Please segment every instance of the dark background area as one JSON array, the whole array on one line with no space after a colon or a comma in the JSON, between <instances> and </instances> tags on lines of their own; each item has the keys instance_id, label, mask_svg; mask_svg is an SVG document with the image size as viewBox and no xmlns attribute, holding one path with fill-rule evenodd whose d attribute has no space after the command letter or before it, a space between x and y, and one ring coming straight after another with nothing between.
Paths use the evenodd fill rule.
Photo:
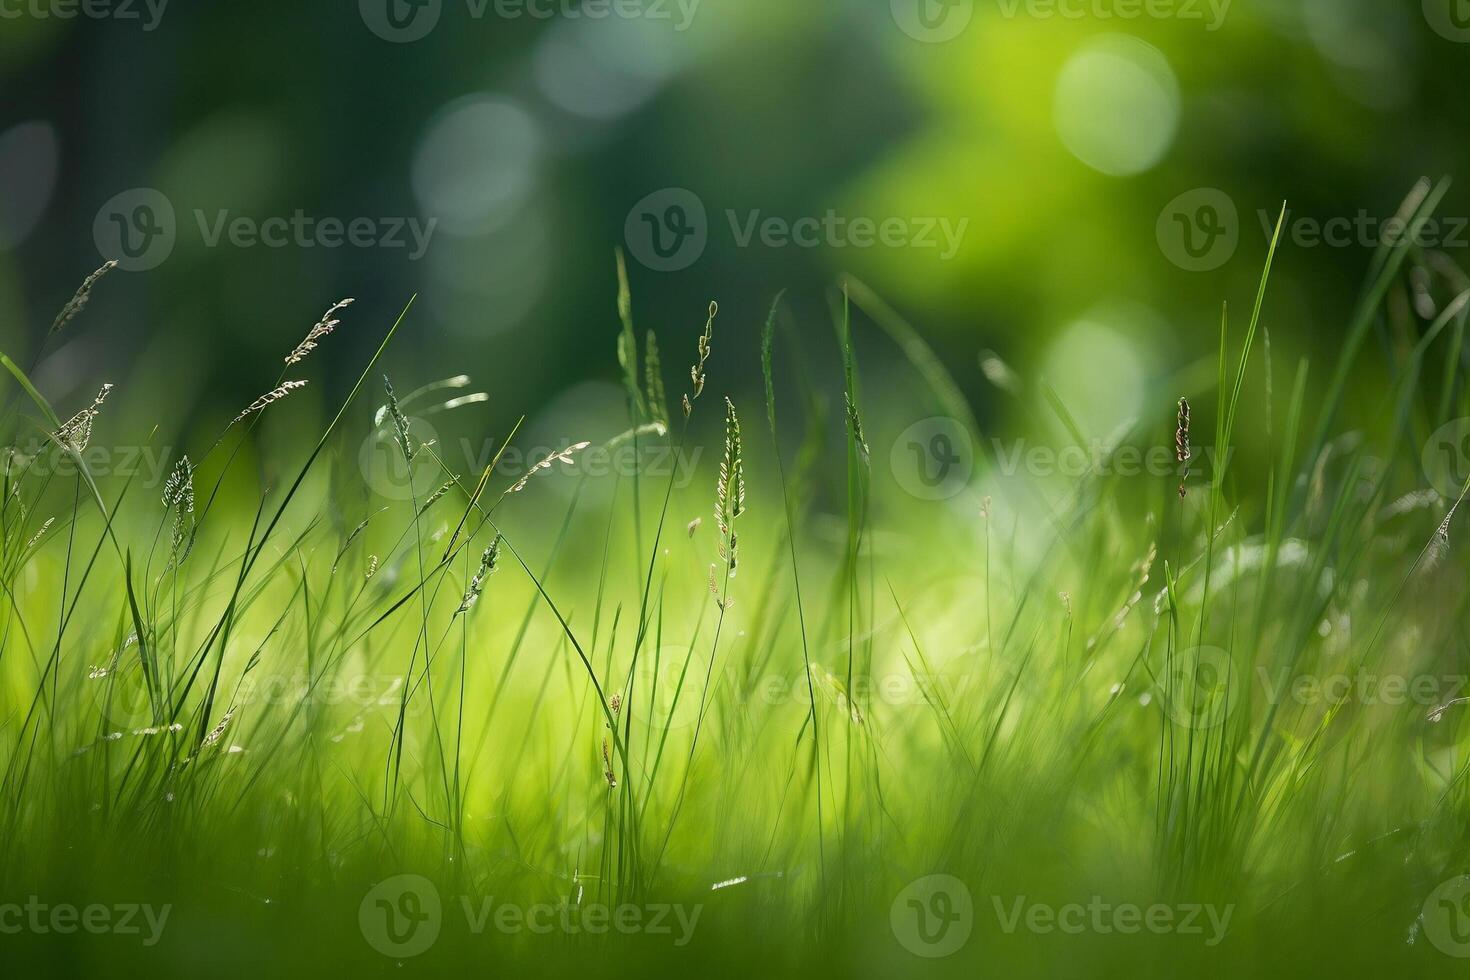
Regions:
<instances>
[{"instance_id":1,"label":"dark background area","mask_svg":"<svg viewBox=\"0 0 1470 980\"><path fill-rule=\"evenodd\" d=\"M496 419L534 411L580 380L617 378L614 252L634 204L665 187L689 188L708 209L708 246L689 267L662 273L629 259L639 326L659 330L671 379L681 375L709 299L718 298L729 385L755 385L756 329L774 293L786 288L795 324L821 358L830 355L829 291L844 271L863 279L922 331L985 413L1003 411L979 369L978 352L991 348L1025 377L1044 373L1099 425L1138 409L1136 389L1215 352L1221 299L1247 310L1268 242L1260 221L1287 200L1299 218L1388 217L1417 179L1464 172L1469 46L1437 26L1431 3L1354 0L1236 0L1213 30L1207 5L1175 4L1180 16L1123 20L1090 1L1076 19L995 0L970 4L968 26L941 44L915 39L900 26L902 1L803 2L702 0L684 31L673 2L659 16L586 18L575 3L542 4L549 18L472 12L465 0L443 0L437 25L419 41L391 43L373 32L360 4L169 2L156 26L119 16L62 18L40 0L25 0L0 21L0 346L28 364L55 312L101 259L93 223L113 195L139 186L159 190L176 208L176 242L166 261L146 271L115 273L36 377L58 406L87 401L101 376L153 395L174 421L248 403L320 312L341 296L357 296L329 355L311 367L339 389L412 293L420 296L393 363L416 382L463 370L491 392ZM1334 354L1375 244L1357 239L1344 247L1284 247L1268 323L1281 363ZM946 259L934 248L738 245L725 215L820 216L832 209L847 217L968 220L958 251ZM404 248L206 245L194 213L260 219L297 213L343 220L439 219L424 256L413 260ZM1159 218L1170 202L1194 188L1219 188L1238 208L1239 247L1215 269L1180 269L1159 242ZM1441 213L1470 215L1470 195L1455 187ZM1461 254L1469 232L1444 249Z\"/></svg>"}]
</instances>

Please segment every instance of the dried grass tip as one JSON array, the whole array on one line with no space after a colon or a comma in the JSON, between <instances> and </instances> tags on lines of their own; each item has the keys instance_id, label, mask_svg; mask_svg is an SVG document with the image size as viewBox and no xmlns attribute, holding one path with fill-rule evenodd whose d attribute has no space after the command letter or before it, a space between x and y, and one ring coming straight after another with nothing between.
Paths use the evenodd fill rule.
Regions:
<instances>
[{"instance_id":1,"label":"dried grass tip","mask_svg":"<svg viewBox=\"0 0 1470 980\"><path fill-rule=\"evenodd\" d=\"M534 475L538 472L549 468L558 462L569 464L573 462L573 455L591 445L587 440L572 445L562 450L553 452L535 464L523 475L519 481L507 490L506 494L516 493L523 489Z\"/></svg>"},{"instance_id":2,"label":"dried grass tip","mask_svg":"<svg viewBox=\"0 0 1470 980\"><path fill-rule=\"evenodd\" d=\"M231 425L237 424L249 416L286 397L293 391L305 386L308 382L304 380L291 380L259 397L231 421Z\"/></svg>"},{"instance_id":3,"label":"dried grass tip","mask_svg":"<svg viewBox=\"0 0 1470 980\"><path fill-rule=\"evenodd\" d=\"M286 365L293 365L303 360L317 347L319 342L330 334L340 321L334 318L337 313L354 302L354 298L347 298L340 301L327 310L299 344L285 359Z\"/></svg>"}]
</instances>

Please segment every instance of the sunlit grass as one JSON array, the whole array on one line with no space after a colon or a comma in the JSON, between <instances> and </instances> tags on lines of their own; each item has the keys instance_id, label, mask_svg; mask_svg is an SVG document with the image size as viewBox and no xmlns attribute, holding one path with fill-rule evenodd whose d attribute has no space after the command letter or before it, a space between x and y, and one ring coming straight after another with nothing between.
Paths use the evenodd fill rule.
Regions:
<instances>
[{"instance_id":1,"label":"sunlit grass","mask_svg":"<svg viewBox=\"0 0 1470 980\"><path fill-rule=\"evenodd\" d=\"M159 941L28 928L0 940L18 961L170 974L211 964L220 971L533 969L574 963L614 973L752 967L863 975L1175 976L1453 970L1420 918L1434 889L1470 870L1461 676L1470 671L1463 561L1453 544L1455 494L1427 492L1420 448L1443 423L1470 413L1460 372L1466 288L1406 242L1381 249L1337 366L1269 363L1269 262L1248 318L1223 317L1215 391L1170 393L1078 479L1002 473L956 383L914 330L859 282L833 292L831 324L795 323L778 298L766 324L724 324L713 306L685 329L643 335L623 276L617 351L628 415L614 444L712 448L688 484L666 474L577 475L578 455L607 449L576 438L509 475L498 465L516 430L499 435L483 470L458 472L414 420L479 403L460 378L426 385L398 378L392 351L414 327L412 304L393 323L324 431L264 481L239 463L262 418L294 410L284 394L240 415L213 444L178 448L167 488L89 472L87 450L109 435L114 392L80 434L9 357L8 438L52 437L35 458L11 457L5 473L0 666L0 900L170 905ZM902 374L979 449L971 486L944 502L906 496L893 459L894 420L916 416L893 383ZM442 903L437 942L393 949L360 915L422 912L422 904L376 906L375 885L420 874ZM940 959L901 920L954 910L913 885L936 873L962 882L973 908L967 940ZM1040 381L1016 394L1031 442L1056 452L1088 441L1066 395ZM1026 910L1074 905L1171 909L1173 928L1121 930L1104 915L1072 931ZM1191 469L1141 475L1112 464L1130 449L1176 451L1178 394L1191 402ZM598 905L641 909L638 929L526 928L530 907L575 917ZM737 350L761 361L763 399L726 400L705 370ZM1395 299L1409 270L1438 270L1418 332ZM1381 388L1354 392L1348 374L1375 332L1386 340ZM1339 432L1340 408L1356 397L1383 400L1371 431ZM277 392L332 349L327 330L300 359L261 390ZM363 441L392 455L391 495L361 467ZM1208 447L1251 446L1267 467L1215 464ZM1404 206L1409 223L1427 221L1443 191L1423 189ZM477 917L489 898L521 909L520 926ZM1268 431L1240 425L1244 405L1264 406ZM1193 906L1210 909L1198 934L1178 921ZM670 932L649 927L649 909L668 905ZM881 351L869 386L858 349ZM1310 687L1339 675L1374 687Z\"/></svg>"}]
</instances>

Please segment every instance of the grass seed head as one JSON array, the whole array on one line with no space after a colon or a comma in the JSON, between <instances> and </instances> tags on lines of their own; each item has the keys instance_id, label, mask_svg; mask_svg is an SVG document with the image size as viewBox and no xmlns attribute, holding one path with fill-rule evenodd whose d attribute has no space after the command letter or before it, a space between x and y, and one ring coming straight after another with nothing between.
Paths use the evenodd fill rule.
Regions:
<instances>
[{"instance_id":1,"label":"grass seed head","mask_svg":"<svg viewBox=\"0 0 1470 980\"><path fill-rule=\"evenodd\" d=\"M456 615L465 613L475 605L483 589L485 581L497 569L501 537L498 533L482 554L478 569L472 579L459 607L456 611Z\"/></svg>"},{"instance_id":2,"label":"grass seed head","mask_svg":"<svg viewBox=\"0 0 1470 980\"><path fill-rule=\"evenodd\" d=\"M285 359L287 365L293 365L303 360L318 346L319 342L330 334L340 321L334 318L337 313L354 302L354 298L346 298L332 306L309 331L307 335Z\"/></svg>"},{"instance_id":3,"label":"grass seed head","mask_svg":"<svg viewBox=\"0 0 1470 980\"><path fill-rule=\"evenodd\" d=\"M176 563L185 559L193 543L195 492L192 465L187 455L183 455L171 472L165 484L162 497L166 510L172 510L174 514L171 536L171 562Z\"/></svg>"},{"instance_id":4,"label":"grass seed head","mask_svg":"<svg viewBox=\"0 0 1470 980\"><path fill-rule=\"evenodd\" d=\"M237 424L253 414L261 411L268 406L287 397L290 393L305 386L307 382L303 380L288 380L255 400L231 421L231 425Z\"/></svg>"},{"instance_id":5,"label":"grass seed head","mask_svg":"<svg viewBox=\"0 0 1470 980\"><path fill-rule=\"evenodd\" d=\"M1187 486L1188 464L1192 455L1190 443L1190 433L1191 411L1187 398L1182 397L1178 400L1175 438L1176 446L1176 459L1183 467L1179 494L1182 499L1187 495Z\"/></svg>"},{"instance_id":6,"label":"grass seed head","mask_svg":"<svg viewBox=\"0 0 1470 980\"><path fill-rule=\"evenodd\" d=\"M721 537L719 556L725 563L731 577L735 576L738 566L738 541L733 522L745 512L745 491L740 424L733 404L727 396L726 436L724 454L720 467L716 501L715 514Z\"/></svg>"},{"instance_id":7,"label":"grass seed head","mask_svg":"<svg viewBox=\"0 0 1470 980\"><path fill-rule=\"evenodd\" d=\"M114 387L111 383L104 383L96 396L92 405L78 413L61 426L56 435L57 441L78 454L85 450L90 440L94 420L98 414L101 406Z\"/></svg>"},{"instance_id":8,"label":"grass seed head","mask_svg":"<svg viewBox=\"0 0 1470 980\"><path fill-rule=\"evenodd\" d=\"M590 441L582 441L558 451L553 452L535 464L511 487L504 493L508 494L517 493L523 489L537 472L548 469L558 462L572 464L574 455L591 445Z\"/></svg>"},{"instance_id":9,"label":"grass seed head","mask_svg":"<svg viewBox=\"0 0 1470 980\"><path fill-rule=\"evenodd\" d=\"M601 743L603 765L604 769L604 776L607 781L610 788L614 789L618 786L616 776L613 770L610 748L608 739L604 736Z\"/></svg>"},{"instance_id":10,"label":"grass seed head","mask_svg":"<svg viewBox=\"0 0 1470 980\"><path fill-rule=\"evenodd\" d=\"M47 518L46 520L29 541L25 550L29 551L34 548L46 532L54 522L54 518Z\"/></svg>"},{"instance_id":11,"label":"grass seed head","mask_svg":"<svg viewBox=\"0 0 1470 980\"><path fill-rule=\"evenodd\" d=\"M710 301L708 317L704 330L698 340L697 349L697 361L691 368L692 394L686 394L683 398L683 408L685 416L689 416L692 410L692 402L702 394L706 379L706 364L711 352L713 325L719 309L717 302Z\"/></svg>"},{"instance_id":12,"label":"grass seed head","mask_svg":"<svg viewBox=\"0 0 1470 980\"><path fill-rule=\"evenodd\" d=\"M870 456L870 450L865 438L860 415L851 394L844 391L844 399L849 426L855 446L861 459L866 463Z\"/></svg>"},{"instance_id":13,"label":"grass seed head","mask_svg":"<svg viewBox=\"0 0 1470 980\"><path fill-rule=\"evenodd\" d=\"M233 707L228 710L220 721L205 737L202 742L201 747L207 747L217 744L223 736L232 719L235 710Z\"/></svg>"},{"instance_id":14,"label":"grass seed head","mask_svg":"<svg viewBox=\"0 0 1470 980\"><path fill-rule=\"evenodd\" d=\"M407 462L411 463L416 452L412 447L409 430L409 423L402 411L390 379L385 374L383 378L385 392L387 399L387 407L394 423L395 437Z\"/></svg>"},{"instance_id":15,"label":"grass seed head","mask_svg":"<svg viewBox=\"0 0 1470 980\"><path fill-rule=\"evenodd\" d=\"M116 260L109 260L85 279L77 291L58 314L46 335L49 337L59 332L81 313L88 303L93 287L109 272L118 265Z\"/></svg>"}]
</instances>

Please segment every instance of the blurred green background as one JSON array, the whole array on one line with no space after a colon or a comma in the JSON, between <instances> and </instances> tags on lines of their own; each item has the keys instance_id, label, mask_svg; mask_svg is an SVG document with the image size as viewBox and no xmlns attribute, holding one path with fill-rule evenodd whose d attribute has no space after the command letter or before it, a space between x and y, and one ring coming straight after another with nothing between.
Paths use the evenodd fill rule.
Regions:
<instances>
[{"instance_id":1,"label":"blurred green background","mask_svg":"<svg viewBox=\"0 0 1470 980\"><path fill-rule=\"evenodd\" d=\"M783 582L783 495L763 429L757 333L775 294L788 297L776 373L786 444L807 428L804 382L826 395L826 448L796 513L803 576L838 584L813 635L817 663L854 655L846 566L846 437L831 316L835 284L853 275L931 342L990 435L1052 424L1038 407L1043 375L1093 436L1139 416L1141 440L1168 452L1178 396L1196 396L1199 470L1211 446L1221 301L1231 303L1237 353L1279 208L1291 206L1235 435L1249 487L1234 531L1256 548L1321 530L1323 500L1362 505L1321 456L1300 516L1256 535L1272 438L1256 368L1274 385L1278 428L1298 358L1311 358L1310 428L1387 220L1418 182L1465 172L1470 9L1459 0L347 0L331 3L0 0L0 347L31 373L64 418L115 382L93 448L152 445L163 462L129 503L160 529L159 483L183 450L199 462L228 420L275 383L285 356L334 300L357 297L334 336L291 375L312 385L258 417L260 441L310 448L409 296L419 297L380 368L404 392L463 371L487 400L432 418L445 448L472 434L473 459L449 461L470 478L523 412L517 447L531 457L585 439L601 444L628 426L617 360L615 249L626 250L638 329L657 329L671 402L677 404L709 300L720 302L709 384L695 421L699 469L674 499L663 567L699 605L669 599L671 635L708 610L703 577L716 531L709 511L728 392L746 425L752 503L738 616L758 625ZM952 823L999 814L1000 832L976 836L972 866L1028 889L1112 879L1129 895L1165 860L1150 856L1157 705L1123 642L1074 683L1073 610L1106 643L1134 607L1158 631L1163 567L1189 569L1196 528L1224 497L1196 491L1174 511L1176 476L1118 483L1064 510L1097 518L1048 576L1019 576L1055 538L1027 472L1010 495L992 471L948 497L965 521L924 521L942 511L899 472L911 430L943 408L859 306L856 333L877 488L868 550L886 560L929 648L966 669L991 647L991 527L997 535L995 605L1034 617L1043 654L993 783L935 776L940 736L903 718L887 731L899 748L887 799L914 817L892 844L843 812L845 860L877 896L839 895L871 941L848 954L874 974L889 968L887 879L918 868ZM1247 829L1220 846L1220 866L1257 875L1239 893L1270 894L1239 962L1278 969L1392 957L1461 840L1450 793L1422 757L1459 746L1450 723L1428 738L1414 722L1356 721L1340 757L1294 749L1283 758L1316 781L1265 803L1214 809ZM214 877L267 880L283 902L228 895L247 912L201 935L242 963L260 934L306 937L324 957L357 940L359 891L311 916L292 875L363 816L336 778L261 752L274 774L161 846L202 915L217 915ZM696 793L674 848L676 887L700 888L768 864L803 870L784 908L761 891L730 892L740 952L819 886L800 819L775 787L792 731L758 721L721 741L745 766L691 768ZM501 724L524 748L475 784L477 820L502 782L536 860L580 883L602 792L601 722L568 697L538 714L550 669L516 675ZM1444 672L1454 574L1412 591L1419 605L1390 620L1402 531L1333 558L1345 609L1318 608L1317 567L1261 588L1250 651L1330 663L1375 621L1405 662ZM1451 187L1440 220L1394 281L1333 431L1375 420L1396 354L1467 282L1433 255L1462 259L1470 240L1470 192ZM383 392L376 377L297 506L346 534L390 495L368 465L391 441L362 437ZM585 596L629 537L596 513L572 528L552 591ZM580 485L547 479L506 506L536 568L580 499ZM373 525L337 580L379 602L413 575L390 520ZM807 650L779 617L725 639L741 671L799 669ZM502 573L492 656L473 658L472 690L504 690L515 655L498 656L530 585ZM87 849L112 847L58 823L51 840L24 849L47 874L101 876ZM217 561L268 495L231 478L199 554ZM261 452L244 436L235 474L255 466L281 499L306 454ZM77 322L47 342L52 317L103 258L122 259ZM105 601L67 659L80 692L106 653ZM867 656L898 664L904 642L879 590ZM69 581L57 527L26 584L37 607L53 598L33 581ZM543 617L528 641L582 698L558 631ZM608 605L633 620L646 560L614 573ZM1432 832L1342 866L1338 854L1422 821ZM1331 858L1334 872L1277 905L1278 883ZM230 732L263 747L278 716L245 712ZM301 647L279 641L264 669L295 677ZM61 712L60 745L99 724L91 714ZM403 647L388 642L363 658L396 677ZM575 621L596 652L603 593ZM276 803L297 782L329 789L297 809ZM1000 943L1001 963L1035 961L1031 949ZM587 490L612 514L618 480ZM343 757L378 760L372 733ZM505 840L489 821L470 834L495 848ZM64 792L92 771L57 766ZM1389 446L1448 446L1395 432ZM152 874L148 850L114 849ZM231 658L249 657L254 633L234 639ZM780 819L786 856L766 861ZM295 833L329 809L338 824ZM1095 727L1116 700L1119 729ZM868 865L867 843L899 857ZM259 647L275 633L258 612Z\"/></svg>"},{"instance_id":2,"label":"blurred green background","mask_svg":"<svg viewBox=\"0 0 1470 980\"><path fill-rule=\"evenodd\" d=\"M203 411L225 416L250 400L322 309L343 295L359 298L333 356L314 366L338 392L410 294L421 295L394 370L423 380L463 369L490 391L497 423L539 409L577 381L616 379L613 248L628 247L639 326L659 328L672 372L683 362L711 297L722 303L724 388L754 384L755 329L774 293L787 288L796 326L829 344L827 291L844 271L862 278L933 342L988 423L1005 408L985 381L978 354L993 349L1023 377L1044 373L1099 430L1140 409L1149 384L1215 352L1221 300L1246 308L1265 254L1268 222L1285 199L1302 219L1388 218L1416 180L1464 170L1470 109L1462 95L1470 49L1453 0L1060 0L914 0L573 2L562 0L381 0L232 4L4 0L0 34L0 346L28 363L56 310L100 260L110 201L137 187L159 191L176 212L173 248L147 271L115 274L86 327L69 333L36 380L57 404L85 403L100 377L146 379L168 427ZM1357 231L1347 244L1284 248L1267 312L1279 356L1334 352L1376 243ZM214 243L206 230L227 217L367 220L377 239L403 221L435 222L422 255L408 246ZM647 268L629 234L670 217L636 210L667 187L689 190L706 211L704 248L672 272ZM1222 191L1234 207L1237 244L1192 270L1169 244L1172 202L1202 187ZM812 247L738 233L752 221L827 215L900 224L902 242L856 247L851 235L821 233ZM1454 188L1440 213L1470 215L1470 196ZM1443 231L1451 252L1470 236L1451 222ZM1198 198L1183 197L1185 217L1200 217ZM963 230L946 248L940 228Z\"/></svg>"}]
</instances>

